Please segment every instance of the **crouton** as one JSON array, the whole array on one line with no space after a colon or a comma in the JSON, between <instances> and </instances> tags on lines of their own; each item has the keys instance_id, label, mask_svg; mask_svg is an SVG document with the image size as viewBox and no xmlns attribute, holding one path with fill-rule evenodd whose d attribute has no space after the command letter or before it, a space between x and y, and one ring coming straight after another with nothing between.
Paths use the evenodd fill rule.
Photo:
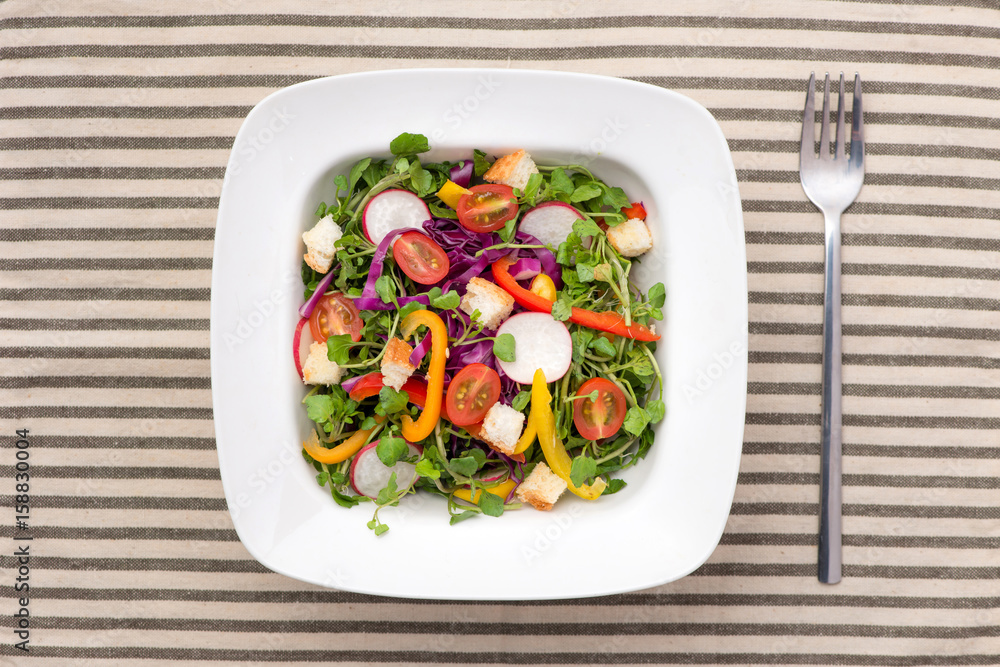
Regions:
<instances>
[{"instance_id":1,"label":"crouton","mask_svg":"<svg viewBox=\"0 0 1000 667\"><path fill-rule=\"evenodd\" d=\"M652 237L645 222L637 218L631 218L615 227L611 227L607 231L608 242L624 257L636 257L651 249L653 244Z\"/></svg>"},{"instance_id":2,"label":"crouton","mask_svg":"<svg viewBox=\"0 0 1000 667\"><path fill-rule=\"evenodd\" d=\"M336 249L334 244L344 235L340 226L335 223L332 216L328 215L319 220L313 228L301 235L308 251L304 256L306 263L314 270L324 274L330 270Z\"/></svg>"},{"instance_id":3,"label":"crouton","mask_svg":"<svg viewBox=\"0 0 1000 667\"><path fill-rule=\"evenodd\" d=\"M408 360L413 350L408 344L397 338L392 338L387 343L381 363L381 370L383 377L383 385L391 387L399 391L403 385L416 369Z\"/></svg>"},{"instance_id":4,"label":"crouton","mask_svg":"<svg viewBox=\"0 0 1000 667\"><path fill-rule=\"evenodd\" d=\"M506 290L482 278L474 277L469 281L466 292L461 301L460 306L463 311L471 316L476 310L480 311L478 321L482 323L485 329L496 330L500 325L510 314L514 305L514 299Z\"/></svg>"},{"instance_id":5,"label":"crouton","mask_svg":"<svg viewBox=\"0 0 1000 667\"><path fill-rule=\"evenodd\" d=\"M516 492L518 499L531 505L538 510L546 511L551 510L553 505L568 487L565 481L550 470L544 462L539 462L525 480L518 485Z\"/></svg>"},{"instance_id":6,"label":"crouton","mask_svg":"<svg viewBox=\"0 0 1000 667\"><path fill-rule=\"evenodd\" d=\"M515 152L500 158L484 173L483 179L492 183L501 183L520 190L524 190L531 175L539 172L530 155L525 150L521 149Z\"/></svg>"},{"instance_id":7,"label":"crouton","mask_svg":"<svg viewBox=\"0 0 1000 667\"><path fill-rule=\"evenodd\" d=\"M524 414L508 406L498 402L493 405L486 414L480 432L479 438L488 444L493 449L509 456L513 454L520 435L525 418Z\"/></svg>"},{"instance_id":8,"label":"crouton","mask_svg":"<svg viewBox=\"0 0 1000 667\"><path fill-rule=\"evenodd\" d=\"M342 369L334 362L328 359L328 349L325 343L313 342L309 349L309 354L303 366L304 383L309 384L334 385L339 384L342 374Z\"/></svg>"}]
</instances>

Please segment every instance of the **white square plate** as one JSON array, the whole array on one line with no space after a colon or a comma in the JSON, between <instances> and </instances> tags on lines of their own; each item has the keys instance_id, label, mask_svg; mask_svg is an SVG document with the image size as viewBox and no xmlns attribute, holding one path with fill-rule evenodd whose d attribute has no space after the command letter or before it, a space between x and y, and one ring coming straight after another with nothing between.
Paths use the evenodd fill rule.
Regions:
<instances>
[{"instance_id":1,"label":"white square plate","mask_svg":"<svg viewBox=\"0 0 1000 667\"><path fill-rule=\"evenodd\" d=\"M275 92L252 110L237 135L221 196L215 240L211 311L211 355L216 437L222 480L236 530L248 551L269 569L307 582L361 593L439 599L550 599L612 594L654 586L683 577L706 561L721 538L735 489L744 427L747 370L748 316L744 230L735 173L725 138L711 114L690 98L652 86L613 78L559 72L463 69L375 71L310 81ZM305 392L292 363L292 337L302 296L300 233L313 224L318 201L331 199L332 178L363 156L388 155L389 141L404 131L425 134L433 147L426 160L469 158L474 147L498 155L523 146L540 164L581 163L646 206L655 247L632 272L643 289L662 280L668 291L657 359L665 374L667 417L657 427L656 441L646 460L623 474L629 486L617 494L592 503L565 496L550 513L526 509L495 519L481 517L450 527L443 498L418 496L380 514L392 529L378 538L366 526L372 508L368 504L348 510L335 505L299 452L310 425L300 401Z\"/></svg>"}]
</instances>

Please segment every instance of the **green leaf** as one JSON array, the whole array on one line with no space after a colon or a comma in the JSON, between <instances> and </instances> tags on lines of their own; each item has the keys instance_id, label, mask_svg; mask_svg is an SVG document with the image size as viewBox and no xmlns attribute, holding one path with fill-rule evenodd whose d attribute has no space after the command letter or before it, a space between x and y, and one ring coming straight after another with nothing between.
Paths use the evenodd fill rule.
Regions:
<instances>
[{"instance_id":1,"label":"green leaf","mask_svg":"<svg viewBox=\"0 0 1000 667\"><path fill-rule=\"evenodd\" d=\"M400 320L404 319L405 317L414 312L420 310L426 310L426 306L417 301L411 301L398 310Z\"/></svg>"},{"instance_id":2,"label":"green leaf","mask_svg":"<svg viewBox=\"0 0 1000 667\"><path fill-rule=\"evenodd\" d=\"M455 525L460 522L475 516L480 513L473 510L465 510L458 514L451 516L449 523L451 525Z\"/></svg>"},{"instance_id":3,"label":"green leaf","mask_svg":"<svg viewBox=\"0 0 1000 667\"><path fill-rule=\"evenodd\" d=\"M409 398L408 394L403 391L398 391L392 387L387 386L383 386L379 393L379 404L383 409L385 414L394 414L402 411L406 408Z\"/></svg>"},{"instance_id":4,"label":"green leaf","mask_svg":"<svg viewBox=\"0 0 1000 667\"><path fill-rule=\"evenodd\" d=\"M417 476L435 480L440 479L441 473L434 464L433 462L425 458L421 458L417 463L415 467Z\"/></svg>"},{"instance_id":5,"label":"green leaf","mask_svg":"<svg viewBox=\"0 0 1000 667\"><path fill-rule=\"evenodd\" d=\"M477 498L477 504L485 515L494 517L498 517L502 515L504 510L504 500L498 496L480 489Z\"/></svg>"},{"instance_id":6,"label":"green leaf","mask_svg":"<svg viewBox=\"0 0 1000 667\"><path fill-rule=\"evenodd\" d=\"M645 408L650 420L650 423L658 423L665 417L665 403L661 400L653 400L648 402Z\"/></svg>"},{"instance_id":7,"label":"green leaf","mask_svg":"<svg viewBox=\"0 0 1000 667\"><path fill-rule=\"evenodd\" d=\"M645 429L650 420L648 413L641 407L635 406L628 409L623 425L624 430L633 435L640 435Z\"/></svg>"},{"instance_id":8,"label":"green leaf","mask_svg":"<svg viewBox=\"0 0 1000 667\"><path fill-rule=\"evenodd\" d=\"M396 473L392 472L385 488L381 489L377 496L376 503L379 505L387 505L398 500L398 489L396 483Z\"/></svg>"},{"instance_id":9,"label":"green leaf","mask_svg":"<svg viewBox=\"0 0 1000 667\"><path fill-rule=\"evenodd\" d=\"M582 362L586 350L590 342L594 337L594 333L590 330L581 328L572 333L573 349L573 363L578 364Z\"/></svg>"},{"instance_id":10,"label":"green leaf","mask_svg":"<svg viewBox=\"0 0 1000 667\"><path fill-rule=\"evenodd\" d=\"M486 452L482 450L473 448L469 450L466 454L466 456L470 456L476 461L477 465L477 469L483 467L487 460Z\"/></svg>"},{"instance_id":11,"label":"green leaf","mask_svg":"<svg viewBox=\"0 0 1000 667\"><path fill-rule=\"evenodd\" d=\"M561 321L568 321L572 314L572 307L569 302L565 301L562 297L553 304L551 313L554 319Z\"/></svg>"},{"instance_id":12,"label":"green leaf","mask_svg":"<svg viewBox=\"0 0 1000 667\"><path fill-rule=\"evenodd\" d=\"M595 278L594 266L583 263L577 263L576 268L577 276L581 282L593 282Z\"/></svg>"},{"instance_id":13,"label":"green leaf","mask_svg":"<svg viewBox=\"0 0 1000 667\"><path fill-rule=\"evenodd\" d=\"M524 189L523 197L525 200L529 200L533 202L543 182L543 179L540 173L535 173L530 175L528 180Z\"/></svg>"},{"instance_id":14,"label":"green leaf","mask_svg":"<svg viewBox=\"0 0 1000 667\"><path fill-rule=\"evenodd\" d=\"M315 215L320 218L325 217L327 208L326 203L321 201L316 211Z\"/></svg>"},{"instance_id":15,"label":"green leaf","mask_svg":"<svg viewBox=\"0 0 1000 667\"><path fill-rule=\"evenodd\" d=\"M615 347L608 339L603 336L596 336L590 344L589 347L604 356L612 357L616 355L617 351Z\"/></svg>"},{"instance_id":16,"label":"green leaf","mask_svg":"<svg viewBox=\"0 0 1000 667\"><path fill-rule=\"evenodd\" d=\"M647 294L649 302L653 308L662 308L665 303L665 288L662 282L654 284L648 291Z\"/></svg>"},{"instance_id":17,"label":"green leaf","mask_svg":"<svg viewBox=\"0 0 1000 667\"><path fill-rule=\"evenodd\" d=\"M371 165L371 158L364 158L353 166L349 173L348 186L348 197L353 190L365 171Z\"/></svg>"},{"instance_id":18,"label":"green leaf","mask_svg":"<svg viewBox=\"0 0 1000 667\"><path fill-rule=\"evenodd\" d=\"M398 158L395 164L395 168L396 172L400 173L407 172L409 168L409 161L405 158Z\"/></svg>"},{"instance_id":19,"label":"green leaf","mask_svg":"<svg viewBox=\"0 0 1000 667\"><path fill-rule=\"evenodd\" d=\"M594 477L596 475L597 467L595 460L585 456L579 456L573 459L570 474L570 480L574 486L579 487L583 485L587 479Z\"/></svg>"},{"instance_id":20,"label":"green leaf","mask_svg":"<svg viewBox=\"0 0 1000 667\"><path fill-rule=\"evenodd\" d=\"M530 402L531 394L530 390L522 390L514 398L511 404L511 407L519 412L524 410Z\"/></svg>"},{"instance_id":21,"label":"green leaf","mask_svg":"<svg viewBox=\"0 0 1000 667\"><path fill-rule=\"evenodd\" d=\"M363 430L368 430L374 428L378 422L376 420L373 416L367 416L361 424L359 428Z\"/></svg>"},{"instance_id":22,"label":"green leaf","mask_svg":"<svg viewBox=\"0 0 1000 667\"><path fill-rule=\"evenodd\" d=\"M574 185L572 181L562 168L557 168L552 173L550 179L550 187L553 192L569 194L574 191Z\"/></svg>"},{"instance_id":23,"label":"green leaf","mask_svg":"<svg viewBox=\"0 0 1000 667\"><path fill-rule=\"evenodd\" d=\"M516 217L504 222L504 227L497 232L503 242L509 243L513 237L516 231L517 221Z\"/></svg>"},{"instance_id":24,"label":"green leaf","mask_svg":"<svg viewBox=\"0 0 1000 667\"><path fill-rule=\"evenodd\" d=\"M391 141L390 146L390 150L393 155L399 156L423 153L429 151L430 147L427 138L421 134L413 134L404 132Z\"/></svg>"},{"instance_id":25,"label":"green leaf","mask_svg":"<svg viewBox=\"0 0 1000 667\"><path fill-rule=\"evenodd\" d=\"M373 531L376 536L380 536L389 530L389 526L386 524L379 524L374 527Z\"/></svg>"},{"instance_id":26,"label":"green leaf","mask_svg":"<svg viewBox=\"0 0 1000 667\"><path fill-rule=\"evenodd\" d=\"M610 479L607 486L601 495L611 495L620 491L628 485L624 480L618 479Z\"/></svg>"},{"instance_id":27,"label":"green leaf","mask_svg":"<svg viewBox=\"0 0 1000 667\"><path fill-rule=\"evenodd\" d=\"M448 310L458 308L461 299L457 292L449 289L449 291L440 295L440 288L434 287L431 292L436 289L439 294L430 296L429 301L432 306L441 310Z\"/></svg>"},{"instance_id":28,"label":"green leaf","mask_svg":"<svg viewBox=\"0 0 1000 667\"><path fill-rule=\"evenodd\" d=\"M578 219L573 224L573 230L580 238L587 237L593 237L598 236L601 232L600 228L593 220L587 219Z\"/></svg>"},{"instance_id":29,"label":"green leaf","mask_svg":"<svg viewBox=\"0 0 1000 667\"><path fill-rule=\"evenodd\" d=\"M643 356L635 359L629 368L631 371L641 378L646 378L654 376L655 372L651 362L647 357Z\"/></svg>"},{"instance_id":30,"label":"green leaf","mask_svg":"<svg viewBox=\"0 0 1000 667\"><path fill-rule=\"evenodd\" d=\"M318 485L322 487L326 485L330 479L329 472L323 471L316 475L316 480Z\"/></svg>"},{"instance_id":31,"label":"green leaf","mask_svg":"<svg viewBox=\"0 0 1000 667\"><path fill-rule=\"evenodd\" d=\"M424 170L418 161L414 159L409 166L410 181L419 196L423 197L430 193L434 184L432 175L428 171Z\"/></svg>"},{"instance_id":32,"label":"green leaf","mask_svg":"<svg viewBox=\"0 0 1000 667\"><path fill-rule=\"evenodd\" d=\"M456 211L447 206L440 206L432 201L426 202L430 209L432 216L436 218L441 218L457 220L458 216Z\"/></svg>"},{"instance_id":33,"label":"green leaf","mask_svg":"<svg viewBox=\"0 0 1000 667\"><path fill-rule=\"evenodd\" d=\"M406 442L403 438L388 436L380 439L376 448L376 453L383 464L388 467L395 465L408 451L408 447Z\"/></svg>"},{"instance_id":34,"label":"green leaf","mask_svg":"<svg viewBox=\"0 0 1000 667\"><path fill-rule=\"evenodd\" d=\"M349 496L343 493L333 486L331 484L330 491L331 489L331 494L335 502L339 505L346 508L350 508L357 505L361 502L360 497Z\"/></svg>"},{"instance_id":35,"label":"green leaf","mask_svg":"<svg viewBox=\"0 0 1000 667\"><path fill-rule=\"evenodd\" d=\"M486 153L478 149L474 149L474 172L476 176L482 176L493 165L486 157Z\"/></svg>"},{"instance_id":36,"label":"green leaf","mask_svg":"<svg viewBox=\"0 0 1000 667\"><path fill-rule=\"evenodd\" d=\"M612 208L615 211L620 211L621 209L631 207L631 202L621 187L609 187L605 186L606 189L602 198L601 203Z\"/></svg>"},{"instance_id":37,"label":"green leaf","mask_svg":"<svg viewBox=\"0 0 1000 667\"><path fill-rule=\"evenodd\" d=\"M396 295L396 283L389 275L382 275L377 279L375 287L376 291L384 303L393 303Z\"/></svg>"},{"instance_id":38,"label":"green leaf","mask_svg":"<svg viewBox=\"0 0 1000 667\"><path fill-rule=\"evenodd\" d=\"M310 396L305 399L305 403L308 417L312 420L318 423L328 422L334 410L333 398L329 395L316 395Z\"/></svg>"},{"instance_id":39,"label":"green leaf","mask_svg":"<svg viewBox=\"0 0 1000 667\"><path fill-rule=\"evenodd\" d=\"M601 188L594 184L585 184L575 189L570 196L570 202L575 203L588 201L602 194Z\"/></svg>"},{"instance_id":40,"label":"green leaf","mask_svg":"<svg viewBox=\"0 0 1000 667\"><path fill-rule=\"evenodd\" d=\"M346 177L342 174L338 174L334 179L334 183L337 189L338 194L343 191L347 194L348 186L348 182Z\"/></svg>"},{"instance_id":41,"label":"green leaf","mask_svg":"<svg viewBox=\"0 0 1000 667\"><path fill-rule=\"evenodd\" d=\"M454 473L463 477L469 477L475 473L479 466L475 458L468 456L451 459L448 463L448 468Z\"/></svg>"},{"instance_id":42,"label":"green leaf","mask_svg":"<svg viewBox=\"0 0 1000 667\"><path fill-rule=\"evenodd\" d=\"M384 161L380 160L369 165L362 173L362 177L368 187L372 187L378 183L387 173L386 165Z\"/></svg>"},{"instance_id":43,"label":"green leaf","mask_svg":"<svg viewBox=\"0 0 1000 667\"><path fill-rule=\"evenodd\" d=\"M493 352L496 357L502 361L507 362L513 362L516 360L515 347L515 339L513 335L509 333L505 333L496 337L493 344Z\"/></svg>"},{"instance_id":44,"label":"green leaf","mask_svg":"<svg viewBox=\"0 0 1000 667\"><path fill-rule=\"evenodd\" d=\"M344 365L348 363L349 359L349 351L352 346L353 342L349 334L342 334L338 335L332 335L327 339L328 359L339 365Z\"/></svg>"}]
</instances>

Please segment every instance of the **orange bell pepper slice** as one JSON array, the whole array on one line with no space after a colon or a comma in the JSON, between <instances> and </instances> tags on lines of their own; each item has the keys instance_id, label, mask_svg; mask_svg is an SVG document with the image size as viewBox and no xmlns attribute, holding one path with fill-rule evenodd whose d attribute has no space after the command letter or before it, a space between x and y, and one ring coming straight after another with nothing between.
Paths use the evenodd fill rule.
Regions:
<instances>
[{"instance_id":1,"label":"orange bell pepper slice","mask_svg":"<svg viewBox=\"0 0 1000 667\"><path fill-rule=\"evenodd\" d=\"M446 358L447 330L444 322L438 315L428 310L417 310L406 316L401 323L400 330L405 342L420 326L425 326L429 329L432 339L431 356L427 378L427 389L426 400L423 411L417 421L404 414L401 420L401 432L404 439L415 443L425 439L432 433L441 415Z\"/></svg>"}]
</instances>

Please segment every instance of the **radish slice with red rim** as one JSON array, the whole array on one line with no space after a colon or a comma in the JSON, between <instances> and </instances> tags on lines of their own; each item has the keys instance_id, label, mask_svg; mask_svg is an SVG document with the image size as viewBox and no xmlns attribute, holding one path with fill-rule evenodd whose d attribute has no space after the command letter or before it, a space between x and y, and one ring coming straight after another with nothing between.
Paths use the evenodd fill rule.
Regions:
<instances>
[{"instance_id":1,"label":"radish slice with red rim","mask_svg":"<svg viewBox=\"0 0 1000 667\"><path fill-rule=\"evenodd\" d=\"M546 202L526 212L523 217L519 227L520 231L535 237L544 244L552 246L556 248L567 239L568 235L572 232L574 222L583 218L574 207L561 202Z\"/></svg>"},{"instance_id":2,"label":"radish slice with red rim","mask_svg":"<svg viewBox=\"0 0 1000 667\"><path fill-rule=\"evenodd\" d=\"M350 479L352 486L357 493L373 499L377 498L379 492L386 487L393 472L396 472L396 487L401 490L408 488L416 478L415 464L400 460L390 467L384 465L377 455L376 448L378 440L362 448L355 457L350 469ZM409 456L418 456L422 453L418 446L408 442Z\"/></svg>"},{"instance_id":3,"label":"radish slice with red rim","mask_svg":"<svg viewBox=\"0 0 1000 667\"><path fill-rule=\"evenodd\" d=\"M546 313L526 312L508 318L497 330L497 336L510 333L515 339L515 361L509 362L497 359L497 362L507 376L521 384L531 384L536 370L542 368L547 382L552 382L563 377L569 369L572 359L572 339L565 325Z\"/></svg>"},{"instance_id":4,"label":"radish slice with red rim","mask_svg":"<svg viewBox=\"0 0 1000 667\"><path fill-rule=\"evenodd\" d=\"M297 325L293 336L292 349L295 366L300 378L304 383L304 376L303 367L304 361L308 356L310 347L315 340L312 335L311 330L305 325L309 322L309 318L302 317Z\"/></svg>"},{"instance_id":5,"label":"radish slice with red rim","mask_svg":"<svg viewBox=\"0 0 1000 667\"><path fill-rule=\"evenodd\" d=\"M428 207L419 196L406 190L390 189L377 194L369 201L364 210L362 224L365 236L377 246L387 234L393 230L409 228L422 230L423 222L432 218Z\"/></svg>"}]
</instances>

